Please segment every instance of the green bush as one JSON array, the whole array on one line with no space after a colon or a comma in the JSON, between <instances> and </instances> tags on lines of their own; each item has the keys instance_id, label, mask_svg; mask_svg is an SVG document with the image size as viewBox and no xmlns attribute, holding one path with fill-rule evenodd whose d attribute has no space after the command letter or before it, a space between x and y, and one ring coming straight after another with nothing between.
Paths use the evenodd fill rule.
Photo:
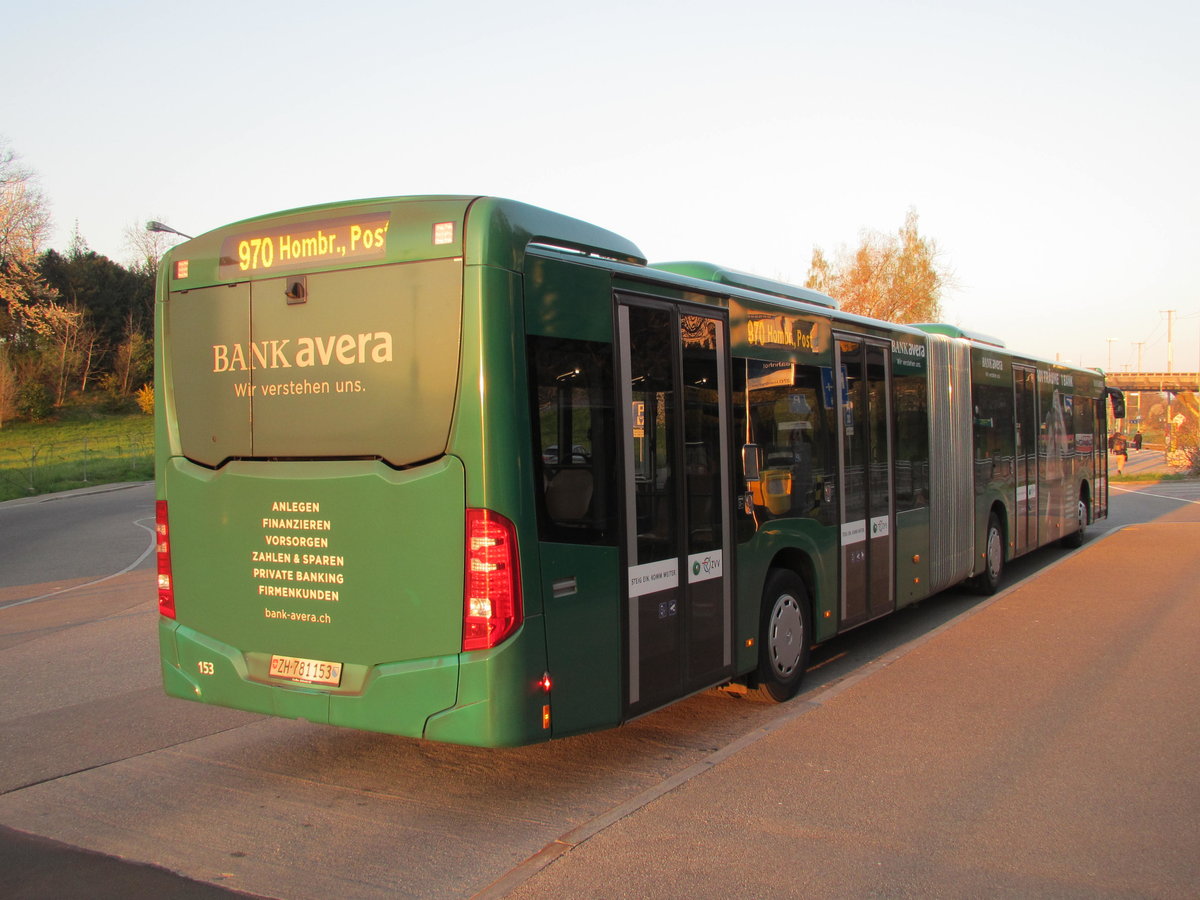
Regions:
<instances>
[{"instance_id":1,"label":"green bush","mask_svg":"<svg viewBox=\"0 0 1200 900\"><path fill-rule=\"evenodd\" d=\"M96 406L105 413L116 414L128 412L130 408L130 399L122 394L119 381L113 373L105 373L98 379L101 390L101 398Z\"/></svg>"},{"instance_id":2,"label":"green bush","mask_svg":"<svg viewBox=\"0 0 1200 900\"><path fill-rule=\"evenodd\" d=\"M49 417L53 409L53 398L49 389L42 382L34 380L26 383L18 390L16 398L16 410L19 415L32 421L43 421Z\"/></svg>"}]
</instances>

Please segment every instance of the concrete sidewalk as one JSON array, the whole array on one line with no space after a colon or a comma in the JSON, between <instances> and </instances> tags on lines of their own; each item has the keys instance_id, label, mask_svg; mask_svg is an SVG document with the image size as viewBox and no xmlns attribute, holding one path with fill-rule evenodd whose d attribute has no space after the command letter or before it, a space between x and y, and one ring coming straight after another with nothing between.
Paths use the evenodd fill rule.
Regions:
<instances>
[{"instance_id":1,"label":"concrete sidewalk","mask_svg":"<svg viewBox=\"0 0 1200 900\"><path fill-rule=\"evenodd\" d=\"M794 703L807 704L773 730L627 815L617 815L576 846L551 845L544 858L558 857L508 894L519 899L571 896L640 897L1196 897L1200 876L1200 706L1194 695L1200 682L1200 523L1136 524L1098 540L862 677ZM1140 586L1135 593L1111 591L1116 560L1124 582Z\"/></svg>"}]
</instances>

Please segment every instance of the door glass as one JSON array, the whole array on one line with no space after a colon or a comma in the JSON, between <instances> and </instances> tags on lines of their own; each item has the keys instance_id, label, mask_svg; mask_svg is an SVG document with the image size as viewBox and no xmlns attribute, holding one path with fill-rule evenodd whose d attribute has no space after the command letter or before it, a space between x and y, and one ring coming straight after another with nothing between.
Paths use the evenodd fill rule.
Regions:
<instances>
[{"instance_id":1,"label":"door glass","mask_svg":"<svg viewBox=\"0 0 1200 900\"><path fill-rule=\"evenodd\" d=\"M717 356L717 321L696 316L684 316L681 320L681 334L683 349L684 426L689 519L688 548L690 554L719 548L722 542L721 499L717 490L721 449L720 411Z\"/></svg>"},{"instance_id":2,"label":"door glass","mask_svg":"<svg viewBox=\"0 0 1200 900\"><path fill-rule=\"evenodd\" d=\"M1107 446L1106 399L1102 396L1097 400L1090 400L1094 408L1094 456L1093 461L1096 489L1095 496L1097 517L1106 516L1108 511Z\"/></svg>"},{"instance_id":3,"label":"door glass","mask_svg":"<svg viewBox=\"0 0 1200 900\"><path fill-rule=\"evenodd\" d=\"M680 316L682 369L687 531L687 552L686 567L688 591L685 607L688 645L686 680L690 683L702 682L729 662L724 581L725 438L722 423L724 373L719 364L719 351L723 346L723 330L717 320L694 315Z\"/></svg>"},{"instance_id":4,"label":"door glass","mask_svg":"<svg viewBox=\"0 0 1200 900\"><path fill-rule=\"evenodd\" d=\"M677 510L674 502L675 470L673 449L675 438L675 396L671 365L674 354L671 345L672 332L669 312L633 307L630 311L631 333L636 336L631 345L632 432L637 525L636 564L648 564L677 555Z\"/></svg>"},{"instance_id":5,"label":"door glass","mask_svg":"<svg viewBox=\"0 0 1200 900\"><path fill-rule=\"evenodd\" d=\"M1016 395L1017 516L1016 531L1016 551L1020 553L1033 546L1037 539L1037 520L1038 494L1036 452L1038 438L1036 412L1036 384L1035 373L1032 369L1014 366L1014 380Z\"/></svg>"},{"instance_id":6,"label":"door glass","mask_svg":"<svg viewBox=\"0 0 1200 900\"><path fill-rule=\"evenodd\" d=\"M867 394L862 345L856 341L842 340L839 344L840 374L840 434L842 474L842 511L841 538L843 566L842 620L846 625L865 619L868 592L867 579L867 445L869 427Z\"/></svg>"},{"instance_id":7,"label":"door glass","mask_svg":"<svg viewBox=\"0 0 1200 900\"><path fill-rule=\"evenodd\" d=\"M628 346L628 397L626 453L627 457L627 498L628 593L629 705L655 705L681 693L680 653L683 639L679 605L679 570L680 560L678 480L676 387L673 369L678 339L671 311L632 306L622 308L622 338Z\"/></svg>"},{"instance_id":8,"label":"door glass","mask_svg":"<svg viewBox=\"0 0 1200 900\"><path fill-rule=\"evenodd\" d=\"M887 350L881 345L871 344L866 347L869 431L868 442L868 514L869 560L871 587L869 615L873 617L890 611L893 605L892 595L893 573L891 518L892 497L891 438Z\"/></svg>"}]
</instances>

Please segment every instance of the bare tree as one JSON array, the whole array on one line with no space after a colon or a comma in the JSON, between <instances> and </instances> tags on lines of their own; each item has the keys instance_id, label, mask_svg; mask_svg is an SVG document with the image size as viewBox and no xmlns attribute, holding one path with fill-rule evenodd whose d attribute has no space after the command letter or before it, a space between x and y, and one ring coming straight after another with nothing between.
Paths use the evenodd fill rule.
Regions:
<instances>
[{"instance_id":1,"label":"bare tree","mask_svg":"<svg viewBox=\"0 0 1200 900\"><path fill-rule=\"evenodd\" d=\"M78 358L77 372L80 384L80 393L86 393L89 379L93 376L95 369L104 349L98 332L85 318L78 337L76 350Z\"/></svg>"},{"instance_id":2,"label":"bare tree","mask_svg":"<svg viewBox=\"0 0 1200 900\"><path fill-rule=\"evenodd\" d=\"M107 376L110 389L115 396L124 397L139 387L153 374L153 343L137 328L132 315L127 319L124 340L113 352L111 377Z\"/></svg>"},{"instance_id":3,"label":"bare tree","mask_svg":"<svg viewBox=\"0 0 1200 900\"><path fill-rule=\"evenodd\" d=\"M28 261L35 257L48 237L51 225L49 205L33 171L20 163L18 155L8 146L8 141L0 137L0 261L16 260Z\"/></svg>"},{"instance_id":4,"label":"bare tree","mask_svg":"<svg viewBox=\"0 0 1200 900\"><path fill-rule=\"evenodd\" d=\"M835 297L843 310L887 321L902 323L937 321L941 314L940 304L942 291L950 281L950 273L940 262L936 244L919 233L917 212L910 209L903 225L895 235L866 230L861 234L859 246L852 252L843 247L831 262L819 247L814 248L807 286Z\"/></svg>"},{"instance_id":5,"label":"bare tree","mask_svg":"<svg viewBox=\"0 0 1200 900\"><path fill-rule=\"evenodd\" d=\"M182 238L168 233L148 231L143 223L137 223L126 226L124 232L126 250L130 253L131 269L150 274L156 273L160 260L167 250ZM161 221L164 217L155 215L154 219Z\"/></svg>"}]
</instances>

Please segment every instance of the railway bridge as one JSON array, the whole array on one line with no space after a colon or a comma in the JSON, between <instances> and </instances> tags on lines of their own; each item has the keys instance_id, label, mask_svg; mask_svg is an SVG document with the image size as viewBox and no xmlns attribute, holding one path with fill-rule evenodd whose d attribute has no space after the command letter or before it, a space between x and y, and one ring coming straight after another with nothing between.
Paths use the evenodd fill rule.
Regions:
<instances>
[{"instance_id":1,"label":"railway bridge","mask_svg":"<svg viewBox=\"0 0 1200 900\"><path fill-rule=\"evenodd\" d=\"M1200 392L1200 373L1109 372L1105 372L1106 385L1126 392L1148 392L1173 393Z\"/></svg>"}]
</instances>

